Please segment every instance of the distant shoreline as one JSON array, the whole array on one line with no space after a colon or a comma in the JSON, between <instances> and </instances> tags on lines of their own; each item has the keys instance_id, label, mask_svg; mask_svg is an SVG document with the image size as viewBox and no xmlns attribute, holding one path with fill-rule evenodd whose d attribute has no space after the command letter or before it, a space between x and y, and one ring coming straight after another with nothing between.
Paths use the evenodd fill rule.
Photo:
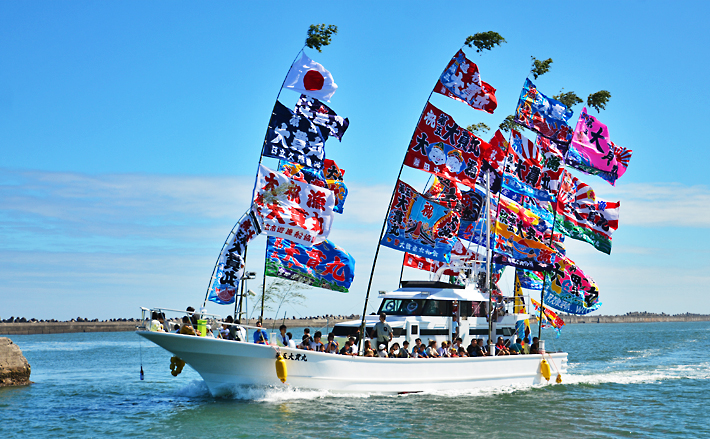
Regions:
<instances>
[{"instance_id":1,"label":"distant shoreline","mask_svg":"<svg viewBox=\"0 0 710 439\"><path fill-rule=\"evenodd\" d=\"M12 323L0 323L0 335L29 335L92 332L120 332L135 331L141 321L133 319L124 321L64 322L34 322ZM633 323L710 321L710 315L688 314L671 315L642 313L635 313L626 315L610 316L601 315L589 316L565 315L560 316L566 324L611 323ZM283 322L288 327L310 327L316 329L331 327L335 324L351 320L359 320L359 316L352 317L342 317L310 319L287 319ZM266 318L263 326L269 330L273 327L277 328L281 325L282 319L275 320ZM252 318L248 324L254 325L256 320Z\"/></svg>"}]
</instances>

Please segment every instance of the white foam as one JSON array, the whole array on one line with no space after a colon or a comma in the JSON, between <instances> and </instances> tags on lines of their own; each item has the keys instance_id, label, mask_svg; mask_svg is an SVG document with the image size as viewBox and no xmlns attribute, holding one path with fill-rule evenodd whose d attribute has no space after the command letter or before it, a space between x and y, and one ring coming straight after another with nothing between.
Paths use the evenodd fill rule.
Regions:
<instances>
[{"instance_id":1,"label":"white foam","mask_svg":"<svg viewBox=\"0 0 710 439\"><path fill-rule=\"evenodd\" d=\"M708 362L696 365L683 365L668 367L662 367L654 370L642 371L635 370L609 371L593 374L567 374L563 375L563 382L567 384L590 384L594 385L607 383L622 384L655 383L668 380L685 379L690 379L703 380L710 379L710 371Z\"/></svg>"}]
</instances>

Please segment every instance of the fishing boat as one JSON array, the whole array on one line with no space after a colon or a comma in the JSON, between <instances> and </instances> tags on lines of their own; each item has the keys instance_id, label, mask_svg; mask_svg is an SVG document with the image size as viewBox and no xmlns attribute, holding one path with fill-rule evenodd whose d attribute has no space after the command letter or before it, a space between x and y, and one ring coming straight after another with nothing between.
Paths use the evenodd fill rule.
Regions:
<instances>
[{"instance_id":1,"label":"fishing boat","mask_svg":"<svg viewBox=\"0 0 710 439\"><path fill-rule=\"evenodd\" d=\"M575 190L595 202L594 195L563 169L568 152L558 152L569 143L566 107L551 116L536 113L539 105L557 108L562 104L537 92L527 79L516 111L515 122L541 134L535 145L512 129L510 142L503 140L499 130L489 143L463 128L427 100L399 172L377 246L360 319L336 324L332 332L341 347L350 336L358 340L354 356L299 349L283 344L275 332L267 335L264 345L251 342L252 333L263 329L241 323L246 281L256 274L245 272L246 246L257 234L268 234L265 274L343 292L349 289L354 263L348 253L326 240L333 214L344 200L341 170L333 163L325 163L328 172L315 177L309 174L324 167L323 129L340 138L348 123L315 97L330 97L336 88L329 72L303 54L292 66L283 85L304 92L293 113L277 100L264 141L262 156L280 159L278 172L259 163L252 206L232 229L213 271L204 303L235 304L234 322L199 311L198 336L158 330L146 313L164 313L164 308L145 309L139 335L166 349L200 374L213 396L232 392L235 386L285 386L350 393L407 393L517 385L533 386L559 383L567 370L567 352L546 352L543 339L535 344L536 354L497 355L496 341L500 336L509 344L530 336L530 311L535 307L539 338L544 321L558 330L564 324L551 308L582 315L599 308L597 286L565 254L556 225L558 218L570 237L585 240L609 253L618 206L573 199ZM487 340L487 355L431 358L392 358L364 355L363 345L379 319L384 317L392 330L391 344L459 341L464 348L477 339ZM497 105L493 88L481 80L477 68L460 49L449 63L432 91L492 113ZM375 268L381 246L405 252L404 265L429 272L429 280L400 280L392 291L380 291L378 312L366 316ZM400 180L405 165L435 175L437 179L423 195ZM507 297L497 288L493 264L517 267L515 290ZM521 292L522 275L542 280L535 286L527 282L525 287L540 290L539 303ZM222 324L236 327L238 340L227 340L214 335ZM580 145L573 156L589 170L594 163L584 156ZM613 152L625 168L631 151L616 148ZM303 86L303 77L319 77L318 90ZM506 166L517 159L518 174L512 175ZM622 173L618 168L603 175L615 179ZM483 250L469 253L472 243ZM471 188L463 196L458 187Z\"/></svg>"}]
</instances>

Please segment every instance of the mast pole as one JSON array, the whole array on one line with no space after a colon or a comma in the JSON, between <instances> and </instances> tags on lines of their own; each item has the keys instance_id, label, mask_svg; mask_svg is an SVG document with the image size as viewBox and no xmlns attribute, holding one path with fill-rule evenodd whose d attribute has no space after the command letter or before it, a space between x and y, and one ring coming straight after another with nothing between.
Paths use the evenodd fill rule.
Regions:
<instances>
[{"instance_id":1,"label":"mast pole","mask_svg":"<svg viewBox=\"0 0 710 439\"><path fill-rule=\"evenodd\" d=\"M487 224L486 227L486 289L489 295L488 304L488 351L491 356L495 354L494 348L492 346L492 328L493 324L492 299L491 264L492 251L490 242L491 234L490 196L491 198L490 185L490 170L486 170L486 219Z\"/></svg>"}]
</instances>

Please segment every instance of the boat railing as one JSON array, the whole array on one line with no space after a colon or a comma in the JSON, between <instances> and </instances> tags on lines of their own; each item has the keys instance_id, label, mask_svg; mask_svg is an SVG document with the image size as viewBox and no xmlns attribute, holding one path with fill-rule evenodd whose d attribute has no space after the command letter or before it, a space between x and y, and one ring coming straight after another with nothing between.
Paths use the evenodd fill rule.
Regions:
<instances>
[{"instance_id":1,"label":"boat railing","mask_svg":"<svg viewBox=\"0 0 710 439\"><path fill-rule=\"evenodd\" d=\"M182 310L166 308L150 308L140 307L142 315L141 318L141 323L138 327L142 330L151 331L157 331L159 327L153 327L152 322L152 314L155 313L164 317L163 330L166 332L178 332L181 326L182 319L178 317L174 317L169 319L165 316L165 312L183 315L191 318L193 314L198 316L198 322L204 321L205 336L210 336L216 338L222 338L219 328L223 325L235 327L241 339L236 341L249 342L249 331L263 330L268 334L269 340L266 341L270 343L270 340L275 333L268 331L267 328L247 324L223 321L220 315L203 312ZM200 325L195 326L190 318L190 324L194 330L200 329Z\"/></svg>"}]
</instances>

